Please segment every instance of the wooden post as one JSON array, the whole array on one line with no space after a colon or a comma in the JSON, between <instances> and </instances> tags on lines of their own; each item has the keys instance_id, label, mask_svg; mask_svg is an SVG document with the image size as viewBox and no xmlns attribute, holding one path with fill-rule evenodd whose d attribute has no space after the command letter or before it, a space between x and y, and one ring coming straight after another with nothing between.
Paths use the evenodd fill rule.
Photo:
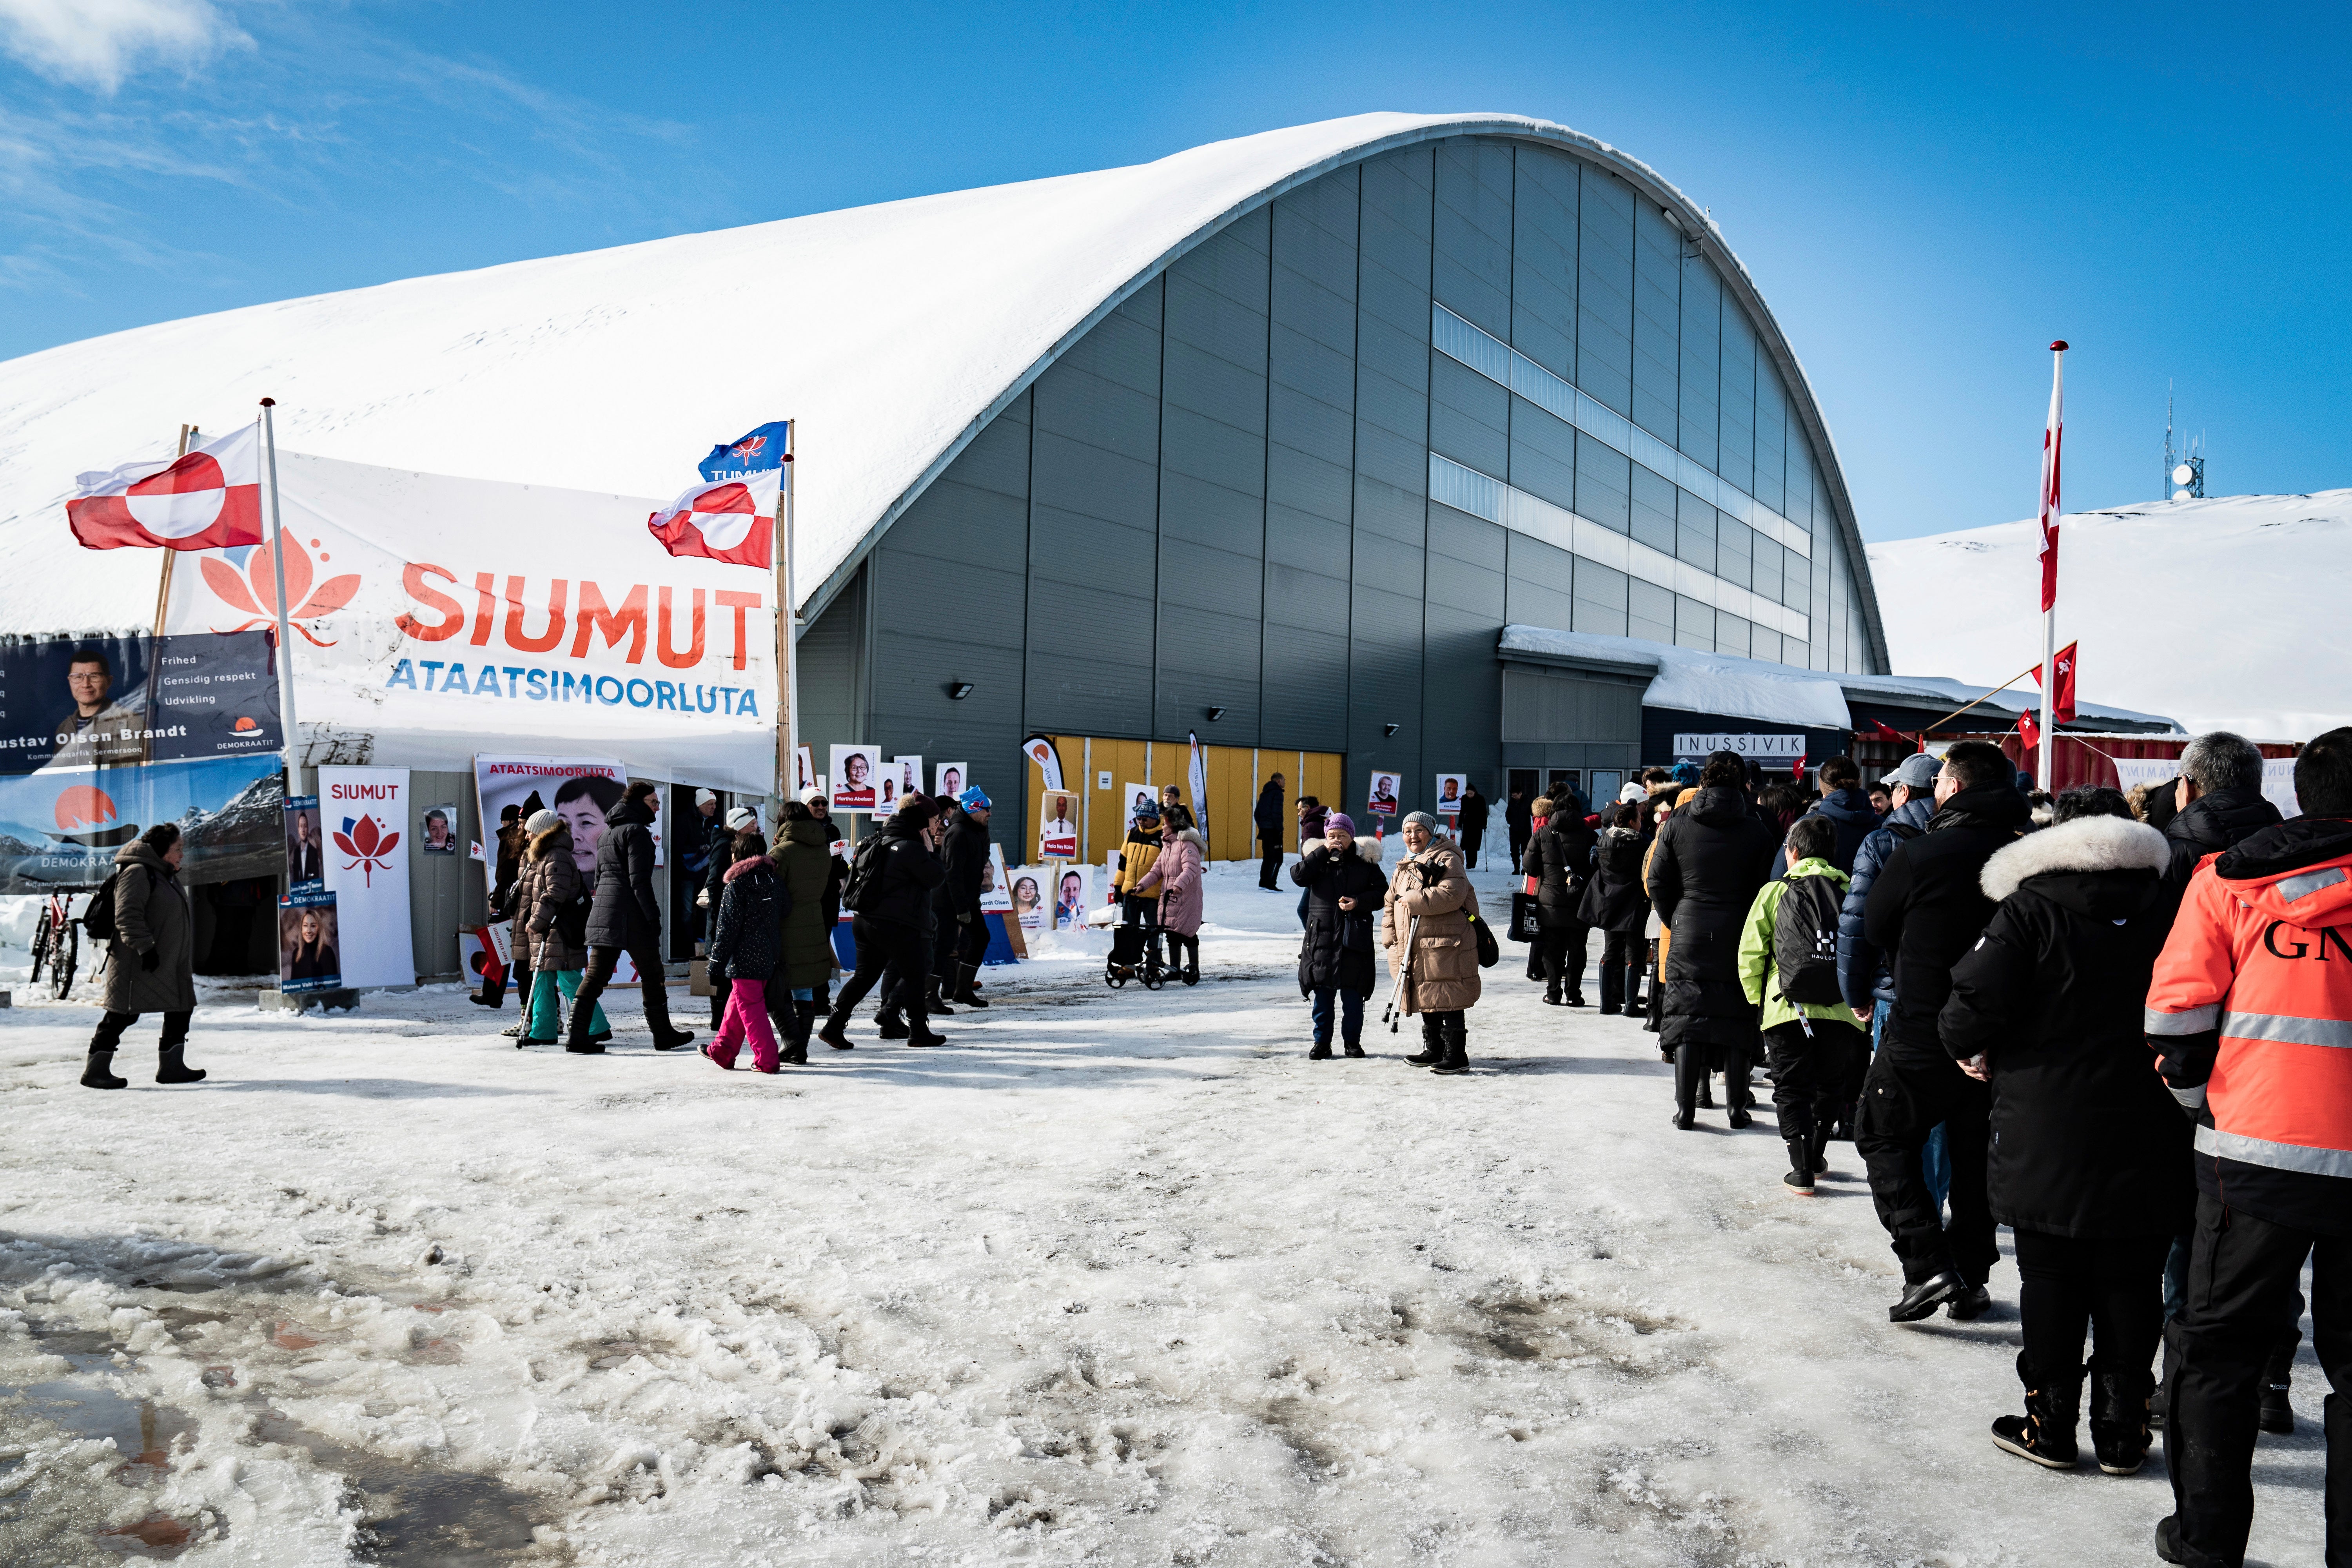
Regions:
<instances>
[{"instance_id":1,"label":"wooden post","mask_svg":"<svg viewBox=\"0 0 2352 1568\"><path fill-rule=\"evenodd\" d=\"M152 635L159 639L164 633L173 567L177 552L167 545L163 552L163 563ZM175 449L175 460L186 455L192 439L200 433L196 426L182 424ZM151 671L151 691L152 685L152 675Z\"/></svg>"},{"instance_id":2,"label":"wooden post","mask_svg":"<svg viewBox=\"0 0 2352 1568\"><path fill-rule=\"evenodd\" d=\"M792 587L794 442L797 420L787 423L785 450L782 456L774 542L776 590L775 637L777 731L776 797L780 803L795 797L794 763L797 745L797 714L794 636L797 616Z\"/></svg>"}]
</instances>

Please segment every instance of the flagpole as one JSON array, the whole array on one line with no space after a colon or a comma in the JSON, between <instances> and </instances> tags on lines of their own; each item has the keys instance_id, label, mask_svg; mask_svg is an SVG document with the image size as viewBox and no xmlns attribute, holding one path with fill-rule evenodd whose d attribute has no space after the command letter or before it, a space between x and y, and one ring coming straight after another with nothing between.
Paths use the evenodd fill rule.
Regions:
<instances>
[{"instance_id":1,"label":"flagpole","mask_svg":"<svg viewBox=\"0 0 2352 1568\"><path fill-rule=\"evenodd\" d=\"M776 651L779 702L782 709L778 721L778 792L780 804L796 797L797 720L798 716L795 620L791 581L793 549L793 448L797 420L786 424L784 452L782 458L776 538Z\"/></svg>"},{"instance_id":2,"label":"flagpole","mask_svg":"<svg viewBox=\"0 0 2352 1568\"><path fill-rule=\"evenodd\" d=\"M2061 461L2063 440L2063 361L2069 343L2061 339L2050 344L2053 361L2053 378L2043 458L2041 528L2045 556L2042 600L2044 644L2041 664L2041 733L2037 752L2038 787L2046 794L2051 790L2055 746L2053 710L2054 686L2056 555L2056 531L2061 513Z\"/></svg>"},{"instance_id":3,"label":"flagpole","mask_svg":"<svg viewBox=\"0 0 2352 1568\"><path fill-rule=\"evenodd\" d=\"M268 468L272 559L277 617L279 703L289 795L309 795L300 763L301 752L298 737L290 627L288 611L278 479L274 438L274 398L264 397L260 402Z\"/></svg>"}]
</instances>

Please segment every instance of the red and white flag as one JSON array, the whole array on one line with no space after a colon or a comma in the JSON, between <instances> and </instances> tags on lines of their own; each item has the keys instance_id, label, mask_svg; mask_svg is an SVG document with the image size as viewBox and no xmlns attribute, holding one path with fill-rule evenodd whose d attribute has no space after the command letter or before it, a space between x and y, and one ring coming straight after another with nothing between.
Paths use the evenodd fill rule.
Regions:
<instances>
[{"instance_id":1,"label":"red and white flag","mask_svg":"<svg viewBox=\"0 0 2352 1568\"><path fill-rule=\"evenodd\" d=\"M2053 380L2042 461L2039 509L2040 556L2042 570L2041 607L2045 613L2053 609L2056 596L2061 501L2061 460L2063 439L2063 355L2069 345L2062 340L2050 344L2053 354Z\"/></svg>"},{"instance_id":2,"label":"red and white flag","mask_svg":"<svg viewBox=\"0 0 2352 1568\"><path fill-rule=\"evenodd\" d=\"M2052 689L2052 718L2056 722L2072 722L2076 717L2076 666L2078 643L2071 643L2054 654L2053 660L2054 669ZM2038 686L2042 676L2038 665L2032 672Z\"/></svg>"},{"instance_id":3,"label":"red and white flag","mask_svg":"<svg viewBox=\"0 0 2352 1568\"><path fill-rule=\"evenodd\" d=\"M2020 714L2016 729L2028 750L2038 748L2041 742L2041 733L2036 716L2029 710Z\"/></svg>"},{"instance_id":4,"label":"red and white flag","mask_svg":"<svg viewBox=\"0 0 2352 1568\"><path fill-rule=\"evenodd\" d=\"M772 567L773 532L780 487L780 472L772 468L714 483L698 483L681 493L668 506L650 515L648 529L673 556L699 556L759 568Z\"/></svg>"},{"instance_id":5,"label":"red and white flag","mask_svg":"<svg viewBox=\"0 0 2352 1568\"><path fill-rule=\"evenodd\" d=\"M165 547L185 551L257 545L264 540L257 427L248 426L200 445L175 461L136 463L78 476L75 496L67 502L68 521L77 541L86 548Z\"/></svg>"}]
</instances>

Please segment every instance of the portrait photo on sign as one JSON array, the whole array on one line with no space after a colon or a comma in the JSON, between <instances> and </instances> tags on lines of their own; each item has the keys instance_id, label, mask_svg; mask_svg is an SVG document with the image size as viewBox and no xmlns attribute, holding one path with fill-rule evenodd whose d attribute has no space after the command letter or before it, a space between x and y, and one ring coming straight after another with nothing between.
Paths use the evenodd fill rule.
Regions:
<instances>
[{"instance_id":1,"label":"portrait photo on sign","mask_svg":"<svg viewBox=\"0 0 2352 1568\"><path fill-rule=\"evenodd\" d=\"M519 878L528 847L520 825L541 808L553 809L568 831L572 861L590 886L593 887L596 848L605 832L605 813L621 801L625 782L624 766L615 759L476 755L478 818L490 837L495 859L486 868L495 884L502 867L508 879ZM496 837L506 825L516 830L505 843ZM509 806L516 813L510 824L505 816Z\"/></svg>"},{"instance_id":2,"label":"portrait photo on sign","mask_svg":"<svg viewBox=\"0 0 2352 1568\"><path fill-rule=\"evenodd\" d=\"M942 798L954 799L971 784L970 766L964 763L940 763L935 767L936 793Z\"/></svg>"},{"instance_id":3,"label":"portrait photo on sign","mask_svg":"<svg viewBox=\"0 0 2352 1568\"><path fill-rule=\"evenodd\" d=\"M1007 913L1014 908L1010 888L1010 878L1002 845L992 842L989 847L989 858L983 868L980 907L983 912Z\"/></svg>"},{"instance_id":4,"label":"portrait photo on sign","mask_svg":"<svg viewBox=\"0 0 2352 1568\"><path fill-rule=\"evenodd\" d=\"M883 766L877 746L835 744L830 748L829 769L832 784L829 799L830 810L836 812L876 812L882 799ZM891 799L895 805L895 786Z\"/></svg>"},{"instance_id":5,"label":"portrait photo on sign","mask_svg":"<svg viewBox=\"0 0 2352 1568\"><path fill-rule=\"evenodd\" d=\"M1402 776L1397 773L1375 771L1371 773L1368 807L1372 814L1380 816L1395 816L1398 812Z\"/></svg>"},{"instance_id":6,"label":"portrait photo on sign","mask_svg":"<svg viewBox=\"0 0 2352 1568\"><path fill-rule=\"evenodd\" d=\"M1076 931L1085 928L1087 913L1091 906L1094 868L1089 865L1065 866L1059 877L1055 896L1053 924L1056 931Z\"/></svg>"},{"instance_id":7,"label":"portrait photo on sign","mask_svg":"<svg viewBox=\"0 0 2352 1568\"><path fill-rule=\"evenodd\" d=\"M279 906L279 973L282 993L294 994L339 989L341 984L341 960L338 950L339 935L334 894L291 895Z\"/></svg>"},{"instance_id":8,"label":"portrait photo on sign","mask_svg":"<svg viewBox=\"0 0 2352 1568\"><path fill-rule=\"evenodd\" d=\"M1043 929L1047 917L1046 889L1051 886L1053 874L1051 867L1020 866L1011 868L1011 913L1024 931L1035 931Z\"/></svg>"},{"instance_id":9,"label":"portrait photo on sign","mask_svg":"<svg viewBox=\"0 0 2352 1568\"><path fill-rule=\"evenodd\" d=\"M285 805L287 873L289 888L319 887L324 883L324 849L317 795L289 797Z\"/></svg>"},{"instance_id":10,"label":"portrait photo on sign","mask_svg":"<svg viewBox=\"0 0 2352 1568\"><path fill-rule=\"evenodd\" d=\"M922 758L919 755L893 757L888 766L892 773L896 775L898 797L921 793L925 777Z\"/></svg>"},{"instance_id":11,"label":"portrait photo on sign","mask_svg":"<svg viewBox=\"0 0 2352 1568\"><path fill-rule=\"evenodd\" d=\"M1126 822L1131 826L1148 806L1156 816L1159 807L1159 793L1157 787L1148 783L1130 783L1122 784L1120 797L1126 804L1123 815Z\"/></svg>"},{"instance_id":12,"label":"portrait photo on sign","mask_svg":"<svg viewBox=\"0 0 2352 1568\"><path fill-rule=\"evenodd\" d=\"M800 746L794 750L794 782L793 795L796 799L812 788L823 788L814 764L813 747Z\"/></svg>"},{"instance_id":13,"label":"portrait photo on sign","mask_svg":"<svg viewBox=\"0 0 2352 1568\"><path fill-rule=\"evenodd\" d=\"M1458 815L1461 809L1463 796L1467 787L1467 775L1459 773L1437 773L1435 777L1435 814L1450 817Z\"/></svg>"},{"instance_id":14,"label":"portrait photo on sign","mask_svg":"<svg viewBox=\"0 0 2352 1568\"><path fill-rule=\"evenodd\" d=\"M1036 858L1045 861L1077 858L1080 853L1079 797L1072 791L1045 791L1042 795L1040 836Z\"/></svg>"},{"instance_id":15,"label":"portrait photo on sign","mask_svg":"<svg viewBox=\"0 0 2352 1568\"><path fill-rule=\"evenodd\" d=\"M424 814L416 847L421 854L455 855L460 847L456 831L460 818L458 806L454 803L445 803L427 807Z\"/></svg>"}]
</instances>

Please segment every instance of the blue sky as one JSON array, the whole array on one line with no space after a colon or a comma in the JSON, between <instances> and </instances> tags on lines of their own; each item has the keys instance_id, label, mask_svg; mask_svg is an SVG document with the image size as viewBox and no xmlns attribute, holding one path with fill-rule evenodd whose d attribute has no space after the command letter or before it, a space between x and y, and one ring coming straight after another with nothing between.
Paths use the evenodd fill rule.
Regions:
<instances>
[{"instance_id":1,"label":"blue sky","mask_svg":"<svg viewBox=\"0 0 2352 1568\"><path fill-rule=\"evenodd\" d=\"M1500 110L1556 119L1632 151L1713 211L1786 328L1824 404L1869 537L1889 539L2021 517L2032 509L2052 337L2070 339L2067 500L2076 509L2156 496L2167 380L2177 381L2181 423L2209 436L2214 493L2298 491L2352 484L2347 101L2338 76L2352 26L2343 7L2023 6L1642 5L864 7L150 0L0 0L0 358L158 320L415 275L1152 158L1202 142L1366 110Z\"/></svg>"}]
</instances>

